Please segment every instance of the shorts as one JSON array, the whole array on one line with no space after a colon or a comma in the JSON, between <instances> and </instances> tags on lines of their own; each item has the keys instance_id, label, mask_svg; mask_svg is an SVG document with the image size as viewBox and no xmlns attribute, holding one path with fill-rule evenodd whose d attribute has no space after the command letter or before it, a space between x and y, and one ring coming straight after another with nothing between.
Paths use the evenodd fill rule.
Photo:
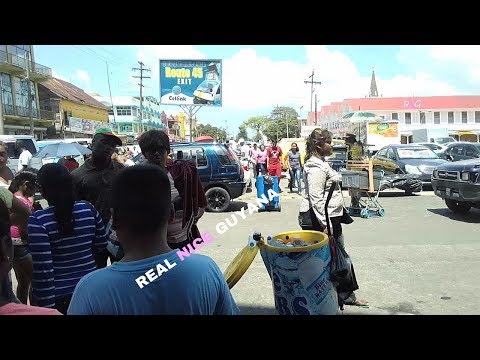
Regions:
<instances>
[{"instance_id":1,"label":"shorts","mask_svg":"<svg viewBox=\"0 0 480 360\"><path fill-rule=\"evenodd\" d=\"M14 260L21 260L28 256L30 254L28 245L14 245Z\"/></svg>"}]
</instances>

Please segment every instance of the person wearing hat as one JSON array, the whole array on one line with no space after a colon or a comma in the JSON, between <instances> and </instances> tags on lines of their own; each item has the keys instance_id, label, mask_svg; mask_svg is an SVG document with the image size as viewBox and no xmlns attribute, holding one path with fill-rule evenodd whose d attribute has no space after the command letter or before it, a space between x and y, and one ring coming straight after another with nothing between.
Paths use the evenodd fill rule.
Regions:
<instances>
[{"instance_id":1,"label":"person wearing hat","mask_svg":"<svg viewBox=\"0 0 480 360\"><path fill-rule=\"evenodd\" d=\"M351 133L347 133L345 138L345 143L347 147L348 160L362 160L363 156L363 146L356 140L356 136L355 135Z\"/></svg>"},{"instance_id":2,"label":"person wearing hat","mask_svg":"<svg viewBox=\"0 0 480 360\"><path fill-rule=\"evenodd\" d=\"M85 161L80 167L72 172L76 196L76 200L84 200L90 202L99 212L104 224L107 228L111 218L110 193L112 183L114 176L125 166L115 161L112 161L112 155L115 151L115 147L123 145L121 140L108 126L97 129L92 140L92 153L90 158ZM110 258L111 262L116 260L106 249L95 254L95 260L98 268L106 267L108 258Z\"/></svg>"}]
</instances>

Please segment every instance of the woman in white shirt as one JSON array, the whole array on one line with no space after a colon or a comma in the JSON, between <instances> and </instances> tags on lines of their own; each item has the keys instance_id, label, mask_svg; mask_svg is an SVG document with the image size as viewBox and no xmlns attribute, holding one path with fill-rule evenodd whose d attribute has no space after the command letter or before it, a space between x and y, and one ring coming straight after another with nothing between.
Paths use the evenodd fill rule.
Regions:
<instances>
[{"instance_id":1,"label":"woman in white shirt","mask_svg":"<svg viewBox=\"0 0 480 360\"><path fill-rule=\"evenodd\" d=\"M327 226L325 212L325 205L328 192L335 181L336 184L331 199L328 205L328 213L333 236L338 243L344 246L344 240L341 221L344 207L340 184L341 176L325 161L325 157L332 154L332 135L328 130L324 130L317 128L312 132L307 140L305 161L304 168L304 174L305 192L300 207L299 221L303 230L311 230L327 232ZM342 302L348 305L365 306L369 303L364 300L357 300L353 292L349 297Z\"/></svg>"}]
</instances>

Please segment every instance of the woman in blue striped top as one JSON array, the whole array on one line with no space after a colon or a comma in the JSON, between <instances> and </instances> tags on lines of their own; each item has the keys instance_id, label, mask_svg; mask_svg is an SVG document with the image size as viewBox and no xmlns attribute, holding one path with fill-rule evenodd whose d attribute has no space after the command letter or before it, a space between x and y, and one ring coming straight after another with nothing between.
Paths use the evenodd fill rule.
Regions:
<instances>
[{"instance_id":1,"label":"woman in blue striped top","mask_svg":"<svg viewBox=\"0 0 480 360\"><path fill-rule=\"evenodd\" d=\"M37 184L44 198L48 201L49 205L47 209L36 211L30 216L28 227L29 246L33 262L32 297L33 305L44 307L53 308L65 314L75 287L82 277L96 269L92 248L99 251L105 249L107 244L107 234L102 220L98 212L90 203L82 201L74 202L73 178L66 167L56 163L44 165L38 173Z\"/></svg>"}]
</instances>

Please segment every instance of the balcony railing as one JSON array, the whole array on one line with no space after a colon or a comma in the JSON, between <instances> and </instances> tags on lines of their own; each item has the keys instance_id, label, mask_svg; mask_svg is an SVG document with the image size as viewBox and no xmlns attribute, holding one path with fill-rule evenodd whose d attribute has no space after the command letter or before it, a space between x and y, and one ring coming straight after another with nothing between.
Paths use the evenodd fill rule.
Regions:
<instances>
[{"instance_id":1,"label":"balcony railing","mask_svg":"<svg viewBox=\"0 0 480 360\"><path fill-rule=\"evenodd\" d=\"M0 51L0 61L16 66L21 68L26 69L27 60L24 58L4 51Z\"/></svg>"},{"instance_id":2,"label":"balcony railing","mask_svg":"<svg viewBox=\"0 0 480 360\"><path fill-rule=\"evenodd\" d=\"M4 51L0 51L0 62L2 62L10 64L26 70L27 66L27 59ZM52 69L46 66L37 63L32 61L29 69L31 72L51 77L52 75Z\"/></svg>"},{"instance_id":3,"label":"balcony railing","mask_svg":"<svg viewBox=\"0 0 480 360\"><path fill-rule=\"evenodd\" d=\"M33 62L32 61L32 65L33 65L31 70L32 72L40 74L51 77L52 75L52 69L43 65Z\"/></svg>"}]
</instances>

